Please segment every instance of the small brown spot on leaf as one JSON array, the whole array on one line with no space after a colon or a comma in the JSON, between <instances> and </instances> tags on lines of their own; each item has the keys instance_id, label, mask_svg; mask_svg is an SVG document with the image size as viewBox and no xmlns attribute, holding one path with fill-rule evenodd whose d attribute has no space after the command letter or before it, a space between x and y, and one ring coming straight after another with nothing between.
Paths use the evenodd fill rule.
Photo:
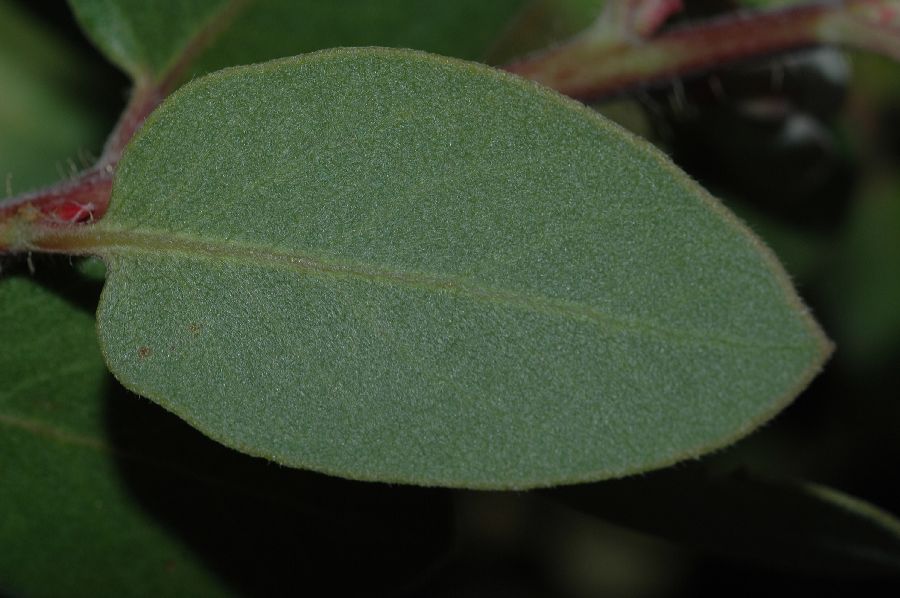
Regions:
<instances>
[{"instance_id":1,"label":"small brown spot on leaf","mask_svg":"<svg viewBox=\"0 0 900 598\"><path fill-rule=\"evenodd\" d=\"M201 332L202 328L200 324L191 322L188 326L188 328L189 332L193 335L197 335Z\"/></svg>"},{"instance_id":2,"label":"small brown spot on leaf","mask_svg":"<svg viewBox=\"0 0 900 598\"><path fill-rule=\"evenodd\" d=\"M138 355L140 359L144 359L148 357L151 353L151 349L148 347L143 346L138 348Z\"/></svg>"}]
</instances>

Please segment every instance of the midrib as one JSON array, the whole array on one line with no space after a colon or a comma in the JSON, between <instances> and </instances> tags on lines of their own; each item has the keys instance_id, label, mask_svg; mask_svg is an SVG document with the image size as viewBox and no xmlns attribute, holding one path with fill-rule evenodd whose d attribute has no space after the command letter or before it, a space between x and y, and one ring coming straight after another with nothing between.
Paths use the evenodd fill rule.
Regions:
<instances>
[{"instance_id":1,"label":"midrib","mask_svg":"<svg viewBox=\"0 0 900 598\"><path fill-rule=\"evenodd\" d=\"M50 231L35 242L36 249L73 254L91 254L106 258L131 255L181 255L189 259L205 259L213 261L228 261L252 265L267 264L271 267L287 269L306 274L349 278L383 284L392 284L438 292L444 292L530 311L586 320L610 330L637 332L682 342L749 348L788 349L808 349L808 345L764 342L728 335L711 335L700 331L675 328L621 316L612 316L589 305L506 289L481 286L459 277L392 270L356 263L343 263L323 259L298 252L293 253L232 242L187 237L166 232L86 227L61 231Z\"/></svg>"}]
</instances>

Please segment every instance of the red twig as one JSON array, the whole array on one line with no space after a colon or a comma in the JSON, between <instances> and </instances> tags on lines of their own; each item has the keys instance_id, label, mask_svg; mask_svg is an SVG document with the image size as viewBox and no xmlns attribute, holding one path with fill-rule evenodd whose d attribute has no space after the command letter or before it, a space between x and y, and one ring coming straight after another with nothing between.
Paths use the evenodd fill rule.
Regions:
<instances>
[{"instance_id":1,"label":"red twig","mask_svg":"<svg viewBox=\"0 0 900 598\"><path fill-rule=\"evenodd\" d=\"M81 173L75 178L55 186L22 195L0 203L0 222L18 216L25 218L30 222L59 225L89 222L100 217L105 212L112 182L112 164L104 167L95 167Z\"/></svg>"},{"instance_id":2,"label":"red twig","mask_svg":"<svg viewBox=\"0 0 900 598\"><path fill-rule=\"evenodd\" d=\"M134 136L147 118L171 92L176 89L188 72L192 63L202 51L237 15L246 4L246 0L232 0L210 21L186 47L178 60L158 82L154 83L149 77L136 83L134 92L125 110L107 141L98 163L66 181L38 190L0 201L0 228L16 219L30 227L50 227L69 226L94 222L103 216L108 208L115 169L127 144ZM0 252L9 242L0 237Z\"/></svg>"},{"instance_id":3,"label":"red twig","mask_svg":"<svg viewBox=\"0 0 900 598\"><path fill-rule=\"evenodd\" d=\"M609 28L595 27L559 46L530 56L506 66L506 70L537 81L573 97L584 99L594 99L620 92L636 86L676 77L741 60L824 43L838 43L882 53L900 60L900 32L897 0L847 0L840 2L820 2L767 11L743 12L679 27L652 37L642 37L642 31L652 31L672 6L658 0L645 0L649 17L633 21L632 35L610 35Z\"/></svg>"},{"instance_id":4,"label":"red twig","mask_svg":"<svg viewBox=\"0 0 900 598\"><path fill-rule=\"evenodd\" d=\"M0 201L0 223L13 218L20 218L36 226L59 226L89 223L101 218L107 209L116 165L125 147L147 117L165 97L161 88L139 86L110 137L97 164L66 181L41 189Z\"/></svg>"}]
</instances>

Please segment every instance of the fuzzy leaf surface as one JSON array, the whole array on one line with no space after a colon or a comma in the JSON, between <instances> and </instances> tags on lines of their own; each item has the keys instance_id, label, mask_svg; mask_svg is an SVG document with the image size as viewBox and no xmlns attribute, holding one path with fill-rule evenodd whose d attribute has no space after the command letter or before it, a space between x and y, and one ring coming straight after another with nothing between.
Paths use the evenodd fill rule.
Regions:
<instances>
[{"instance_id":1,"label":"fuzzy leaf surface","mask_svg":"<svg viewBox=\"0 0 900 598\"><path fill-rule=\"evenodd\" d=\"M112 371L126 387L153 399L224 444L283 463L355 478L454 486L514 488L601 479L657 467L728 444L783 408L817 370L829 346L769 252L721 206L655 150L582 106L545 89L486 67L408 51L346 48L217 73L185 86L152 116L122 158L109 213L91 229L42 241L65 250L100 254L108 263L108 281L98 312L101 345Z\"/></svg>"}]
</instances>

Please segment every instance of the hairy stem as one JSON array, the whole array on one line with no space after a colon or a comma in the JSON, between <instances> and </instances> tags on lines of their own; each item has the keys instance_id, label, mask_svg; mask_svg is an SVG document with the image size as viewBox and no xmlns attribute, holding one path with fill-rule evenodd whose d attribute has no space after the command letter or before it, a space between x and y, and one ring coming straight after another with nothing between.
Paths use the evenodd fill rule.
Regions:
<instances>
[{"instance_id":1,"label":"hairy stem","mask_svg":"<svg viewBox=\"0 0 900 598\"><path fill-rule=\"evenodd\" d=\"M41 189L0 201L0 251L16 249L27 242L27 229L53 228L91 223L102 217L108 208L115 170L125 148L147 118L171 92L177 88L188 72L192 63L202 51L239 13L247 5L247 0L231 0L197 35L185 48L180 58L166 74L156 82L149 77L136 81L133 94L117 124L107 140L102 155L95 165L66 181Z\"/></svg>"},{"instance_id":2,"label":"hairy stem","mask_svg":"<svg viewBox=\"0 0 900 598\"><path fill-rule=\"evenodd\" d=\"M0 225L14 219L33 226L61 226L93 222L101 217L107 209L116 165L125 147L149 114L155 109L166 95L161 88L139 83L127 107L109 138L97 163L69 180L41 189L0 201ZM0 234L0 249L9 244Z\"/></svg>"}]
</instances>

